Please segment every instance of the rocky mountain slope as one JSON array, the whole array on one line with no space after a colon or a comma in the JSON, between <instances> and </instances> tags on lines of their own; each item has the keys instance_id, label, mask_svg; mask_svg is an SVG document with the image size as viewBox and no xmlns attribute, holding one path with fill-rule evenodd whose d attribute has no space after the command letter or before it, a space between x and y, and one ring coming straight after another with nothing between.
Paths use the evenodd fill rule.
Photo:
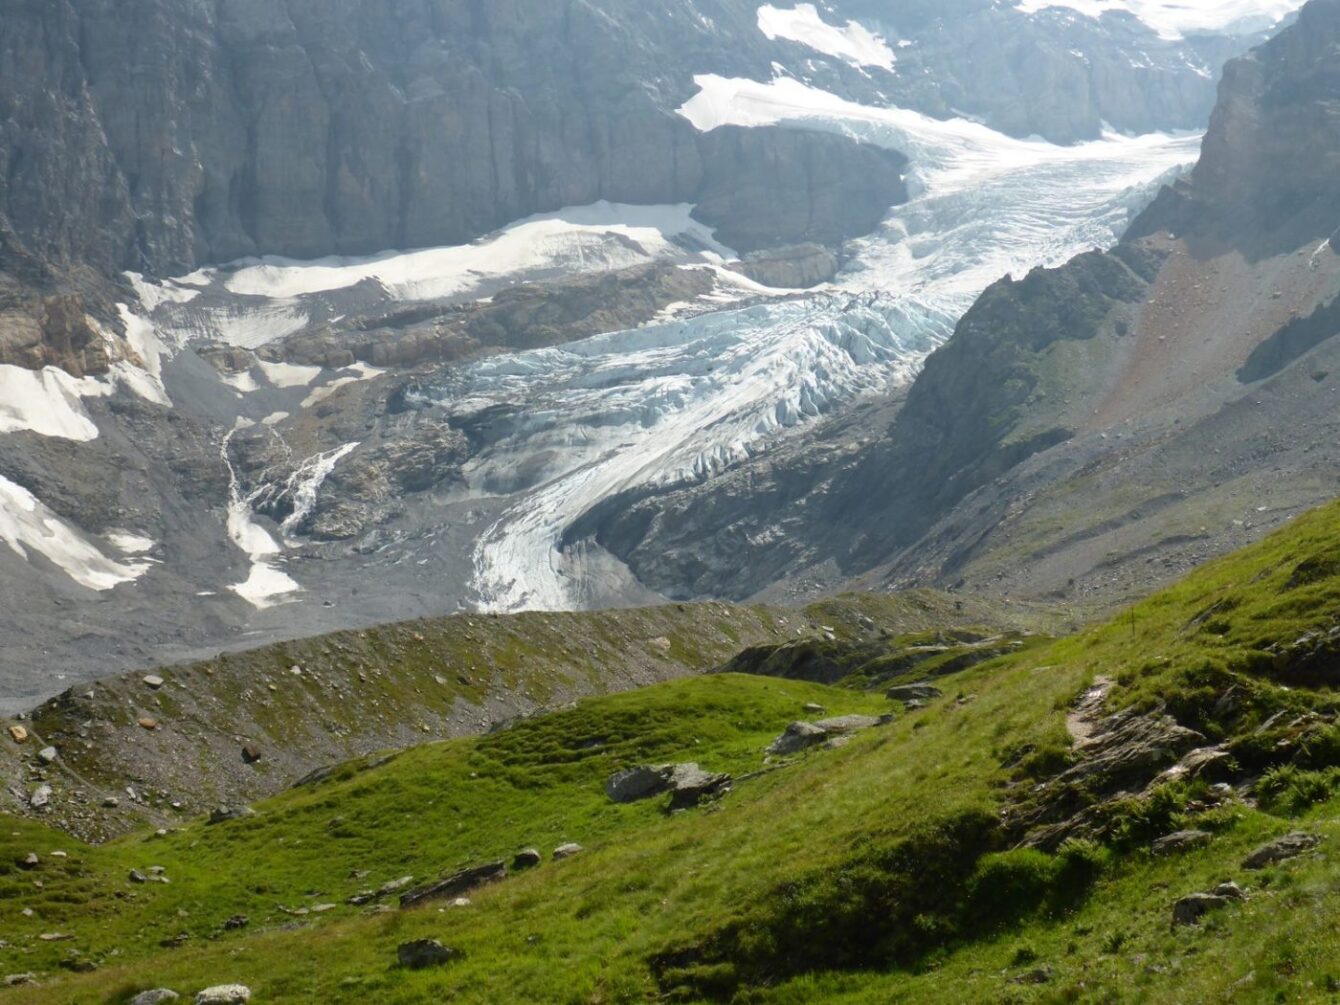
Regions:
<instances>
[{"instance_id":1,"label":"rocky mountain slope","mask_svg":"<svg viewBox=\"0 0 1340 1005\"><path fill-rule=\"evenodd\" d=\"M745 594L790 575L829 584L862 573L866 583L927 583L1108 604L1244 542L1333 493L1336 477L1334 303L1340 291L1340 254L1332 240L1336 210L1335 48L1340 38L1340 5L1322 0L1304 9L1298 25L1228 67L1199 163L1189 177L1166 189L1112 252L1084 254L1059 268L1001 280L975 303L925 368L888 426L866 425L866 446L817 464L805 445L715 484L613 515L596 533L652 586L683 583L682 568L701 568L696 588ZM745 540L758 551L763 577L753 580L713 567L709 553L729 553ZM780 508L752 508L748 496L784 494Z\"/></svg>"},{"instance_id":2,"label":"rocky mountain slope","mask_svg":"<svg viewBox=\"0 0 1340 1005\"><path fill-rule=\"evenodd\" d=\"M1220 59L1263 36L1289 8L1262 0L1256 17L1170 31L1156 22L971 0L948 12L913 2L782 7L729 0L688 0L651 9L584 3L498 5L361 3L260 5L224 0L176 10L153 0L124 4L0 4L0 163L0 572L0 701L13 708L119 668L197 659L274 640L457 610L598 607L739 590L681 562L676 582L649 570L645 584L595 534L609 506L675 504L665 493L792 450L790 432L826 422L847 430L863 399L895 399L978 293L997 277L1113 240L1161 177L1189 161L1195 139L1159 132L1203 123ZM1103 122L1141 135L1103 134Z\"/></svg>"}]
</instances>

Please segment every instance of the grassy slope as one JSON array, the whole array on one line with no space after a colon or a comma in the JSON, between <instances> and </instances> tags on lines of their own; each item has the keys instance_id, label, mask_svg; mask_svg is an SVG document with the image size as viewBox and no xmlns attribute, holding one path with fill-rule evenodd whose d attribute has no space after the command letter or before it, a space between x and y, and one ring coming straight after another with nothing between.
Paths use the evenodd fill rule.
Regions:
<instances>
[{"instance_id":1,"label":"grassy slope","mask_svg":"<svg viewBox=\"0 0 1340 1005\"><path fill-rule=\"evenodd\" d=\"M749 645L817 634L826 625L842 640L949 625L1013 626L1047 622L1048 612L954 598L930 590L895 595L851 594L798 610L713 603L563 614L465 615L342 633L227 655L203 663L158 671L167 683L158 691L146 687L138 673L105 679L43 705L25 725L37 737L26 748L0 743L0 778L29 794L39 784L20 759L46 742L59 747L61 759L45 776L57 791L49 811L65 828L91 840L101 840L147 822L168 827L220 803L242 802L273 795L314 769L376 751L483 732L491 725L590 695L619 691L709 670ZM243 764L241 746L252 745L263 755L256 764ZM159 726L150 733L136 724L141 716L151 716ZM107 793L121 798L114 812L101 806ZM128 784L145 797L138 803L124 797Z\"/></svg>"},{"instance_id":2,"label":"grassy slope","mask_svg":"<svg viewBox=\"0 0 1340 1005\"><path fill-rule=\"evenodd\" d=\"M1296 750L1253 738L1276 709L1331 711L1329 691L1280 685L1281 660L1265 648L1334 624L1340 601L1340 505L1330 505L1241 554L1217 562L1109 624L944 678L945 699L836 748L740 783L720 804L667 818L656 805L611 806L600 789L619 764L688 758L739 774L762 765L761 747L810 700L837 712L886 708L877 696L798 682L730 675L681 681L604 699L488 737L428 746L264 804L257 818L89 849L17 821L5 827L0 868L29 851L64 846L71 858L0 875L0 906L10 947L0 951L0 972L42 970L45 986L7 992L10 1002L122 1002L130 989L167 984L185 993L222 980L250 983L259 1002L619 1002L740 985L740 1001L1320 1001L1340 971L1340 899L1328 859L1340 834L1340 802L1329 798L1335 727L1323 724ZM1116 678L1112 704L1150 706L1161 700L1183 721L1231 744L1243 762L1287 756L1325 783L1292 806L1303 822L1241 804L1200 817L1183 812L1180 789L1160 828L1196 823L1216 831L1209 847L1174 859L1153 859L1138 846L1084 852L1100 874L1084 898L1058 879L1057 862L1033 853L990 854L991 840L953 836L993 815L1020 775L1002 765L1027 748L1064 754L1064 711L1096 674ZM367 916L348 906L298 919L277 909L328 902L408 872L423 877L533 844L547 851L563 840L579 840L589 851L475 894L472 906ZM1195 929L1169 930L1171 902L1231 877L1251 889L1252 899ZM1303 826L1329 837L1318 855L1249 875L1237 868L1244 853L1264 839ZM434 972L410 973L392 966L396 944L433 936L465 951L464 960ZM103 961L96 974L59 976L58 961L77 949ZM165 865L172 886L128 886L127 868ZM253 920L246 933L219 935L221 921L239 911ZM1011 979L1043 964L1053 969L1048 984L1013 984ZM1213 712L1214 699L1236 685L1240 699L1233 715ZM179 950L159 951L157 941L184 929L195 937ZM38 934L71 931L73 942L41 943ZM861 959L842 958L842 945L861 944ZM670 955L661 985L652 962Z\"/></svg>"}]
</instances>

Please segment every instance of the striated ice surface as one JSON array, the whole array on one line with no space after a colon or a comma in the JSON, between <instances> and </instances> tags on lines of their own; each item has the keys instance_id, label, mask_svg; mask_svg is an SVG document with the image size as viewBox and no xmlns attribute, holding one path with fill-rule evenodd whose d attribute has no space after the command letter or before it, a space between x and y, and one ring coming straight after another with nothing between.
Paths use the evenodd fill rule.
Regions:
<instances>
[{"instance_id":1,"label":"striated ice surface","mask_svg":"<svg viewBox=\"0 0 1340 1005\"><path fill-rule=\"evenodd\" d=\"M569 530L594 506L621 493L658 490L705 480L767 447L779 435L864 397L909 382L983 288L1003 275L1062 262L1080 251L1112 245L1157 180L1195 160L1199 136L1110 137L1074 148L1012 139L971 121L937 121L906 110L855 105L791 79L760 82L706 76L682 113L700 129L794 123L840 131L908 153L914 199L893 211L879 232L852 245L855 257L835 283L814 294L591 339L578 344L486 361L466 368L464 390L454 389L450 404L461 422L486 424L485 446L467 472L473 492L508 499L511 505L476 546L474 588L479 606L491 610L562 609L598 603L614 562L587 543L567 541Z\"/></svg>"}]
</instances>

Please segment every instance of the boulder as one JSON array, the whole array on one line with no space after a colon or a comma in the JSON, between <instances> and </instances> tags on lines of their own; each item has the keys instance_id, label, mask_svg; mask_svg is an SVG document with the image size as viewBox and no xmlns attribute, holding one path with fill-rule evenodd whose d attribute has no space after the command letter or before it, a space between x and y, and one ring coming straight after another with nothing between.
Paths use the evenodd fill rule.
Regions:
<instances>
[{"instance_id":1,"label":"boulder","mask_svg":"<svg viewBox=\"0 0 1340 1005\"><path fill-rule=\"evenodd\" d=\"M497 861L454 873L444 878L410 890L399 896L400 908L408 908L433 900L452 899L477 888L506 878L505 862Z\"/></svg>"},{"instance_id":2,"label":"boulder","mask_svg":"<svg viewBox=\"0 0 1340 1005\"><path fill-rule=\"evenodd\" d=\"M1212 840L1212 835L1207 832L1196 830L1181 830L1156 839L1152 844L1151 851L1156 855L1168 855L1180 853L1205 846Z\"/></svg>"},{"instance_id":3,"label":"boulder","mask_svg":"<svg viewBox=\"0 0 1340 1005\"><path fill-rule=\"evenodd\" d=\"M180 997L176 992L165 988L143 991L131 999L126 1005L164 1005L168 1003L178 1001Z\"/></svg>"},{"instance_id":4,"label":"boulder","mask_svg":"<svg viewBox=\"0 0 1340 1005\"><path fill-rule=\"evenodd\" d=\"M1173 909L1173 925L1196 925L1206 913L1226 907L1232 902L1229 898L1210 893L1195 893L1182 898L1175 903Z\"/></svg>"},{"instance_id":5,"label":"boulder","mask_svg":"<svg viewBox=\"0 0 1340 1005\"><path fill-rule=\"evenodd\" d=\"M249 925L249 918L245 915L235 915L228 918L223 924L224 931L235 931L243 929Z\"/></svg>"},{"instance_id":6,"label":"boulder","mask_svg":"<svg viewBox=\"0 0 1340 1005\"><path fill-rule=\"evenodd\" d=\"M164 686L165 682L162 677L155 675L148 675L142 678L144 684L151 689L156 690L160 689Z\"/></svg>"},{"instance_id":7,"label":"boulder","mask_svg":"<svg viewBox=\"0 0 1340 1005\"><path fill-rule=\"evenodd\" d=\"M1240 901L1247 901L1247 894L1237 883L1230 881L1219 884L1214 891L1215 895L1231 900Z\"/></svg>"},{"instance_id":8,"label":"boulder","mask_svg":"<svg viewBox=\"0 0 1340 1005\"><path fill-rule=\"evenodd\" d=\"M243 762L250 765L259 762L263 756L260 750L256 746L248 745L242 748L241 754Z\"/></svg>"},{"instance_id":9,"label":"boulder","mask_svg":"<svg viewBox=\"0 0 1340 1005\"><path fill-rule=\"evenodd\" d=\"M43 763L48 765L54 763L58 758L58 750L53 746L48 746L41 749L38 753L37 757Z\"/></svg>"},{"instance_id":10,"label":"boulder","mask_svg":"<svg viewBox=\"0 0 1340 1005\"><path fill-rule=\"evenodd\" d=\"M822 742L827 738L828 734L826 730L815 724L807 722L792 722L786 729L767 749L767 753L775 755L786 755L799 752Z\"/></svg>"},{"instance_id":11,"label":"boulder","mask_svg":"<svg viewBox=\"0 0 1340 1005\"><path fill-rule=\"evenodd\" d=\"M556 860L560 860L568 858L580 853L585 850L580 844L574 843L566 843L555 848L552 857Z\"/></svg>"},{"instance_id":12,"label":"boulder","mask_svg":"<svg viewBox=\"0 0 1340 1005\"><path fill-rule=\"evenodd\" d=\"M25 727L18 725L12 725L7 728L15 743L21 744L26 742L28 738L28 733Z\"/></svg>"},{"instance_id":13,"label":"boulder","mask_svg":"<svg viewBox=\"0 0 1340 1005\"><path fill-rule=\"evenodd\" d=\"M853 733L887 723L882 717L853 714L829 718L818 721L814 725L830 734L844 734Z\"/></svg>"},{"instance_id":14,"label":"boulder","mask_svg":"<svg viewBox=\"0 0 1340 1005\"><path fill-rule=\"evenodd\" d=\"M6 975L3 981L4 987L15 987L29 985L36 983L36 974L29 972Z\"/></svg>"},{"instance_id":15,"label":"boulder","mask_svg":"<svg viewBox=\"0 0 1340 1005\"><path fill-rule=\"evenodd\" d=\"M906 702L926 702L943 696L943 691L929 684L904 684L889 688L885 693L886 697L891 700Z\"/></svg>"},{"instance_id":16,"label":"boulder","mask_svg":"<svg viewBox=\"0 0 1340 1005\"><path fill-rule=\"evenodd\" d=\"M732 781L731 775L724 773L712 773L704 771L695 763L674 765L670 785L672 795L670 805L671 810L687 809L698 805L702 800L723 794L730 788Z\"/></svg>"},{"instance_id":17,"label":"boulder","mask_svg":"<svg viewBox=\"0 0 1340 1005\"><path fill-rule=\"evenodd\" d=\"M246 806L220 806L211 811L207 824L216 825L254 815L254 810Z\"/></svg>"},{"instance_id":18,"label":"boulder","mask_svg":"<svg viewBox=\"0 0 1340 1005\"><path fill-rule=\"evenodd\" d=\"M198 992L195 998L195 1005L245 1005L251 1000L251 992L249 988L240 984L230 984L211 987Z\"/></svg>"},{"instance_id":19,"label":"boulder","mask_svg":"<svg viewBox=\"0 0 1340 1005\"><path fill-rule=\"evenodd\" d=\"M400 965L409 969L423 969L446 964L458 955L457 951L444 945L436 939L421 939L401 944L397 950L397 958Z\"/></svg>"},{"instance_id":20,"label":"boulder","mask_svg":"<svg viewBox=\"0 0 1340 1005\"><path fill-rule=\"evenodd\" d=\"M625 804L653 797L667 790L670 782L670 766L653 767L641 766L616 773L609 778L606 784L606 795L616 803Z\"/></svg>"},{"instance_id":21,"label":"boulder","mask_svg":"<svg viewBox=\"0 0 1340 1005\"><path fill-rule=\"evenodd\" d=\"M1272 841L1254 850L1243 862L1243 868L1254 870L1262 869L1267 866L1299 856L1320 845L1320 837L1308 833L1295 832Z\"/></svg>"},{"instance_id":22,"label":"boulder","mask_svg":"<svg viewBox=\"0 0 1340 1005\"><path fill-rule=\"evenodd\" d=\"M30 805L33 809L41 809L45 807L50 803L53 792L52 787L47 784L43 784L32 794L29 801Z\"/></svg>"},{"instance_id":23,"label":"boulder","mask_svg":"<svg viewBox=\"0 0 1340 1005\"><path fill-rule=\"evenodd\" d=\"M541 864L542 860L542 856L538 850L533 848L526 848L518 852L514 857L512 864L512 869L518 871L535 867Z\"/></svg>"}]
</instances>

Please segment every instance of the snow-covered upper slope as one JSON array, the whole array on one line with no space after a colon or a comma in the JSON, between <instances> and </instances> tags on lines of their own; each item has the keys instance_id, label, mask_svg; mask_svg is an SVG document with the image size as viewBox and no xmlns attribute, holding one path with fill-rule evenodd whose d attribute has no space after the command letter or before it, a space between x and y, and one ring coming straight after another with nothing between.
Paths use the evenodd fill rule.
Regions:
<instances>
[{"instance_id":1,"label":"snow-covered upper slope","mask_svg":"<svg viewBox=\"0 0 1340 1005\"><path fill-rule=\"evenodd\" d=\"M1228 34L1269 29L1303 6L1303 0L1017 0L1017 6L1023 13L1033 13L1050 8L1068 9L1090 18L1098 18L1109 12L1130 14L1148 26L1165 39L1174 40L1197 34Z\"/></svg>"},{"instance_id":2,"label":"snow-covered upper slope","mask_svg":"<svg viewBox=\"0 0 1340 1005\"><path fill-rule=\"evenodd\" d=\"M760 7L758 13L758 27L769 40L783 39L798 42L818 52L838 58L858 66L875 67L893 71L896 55L883 38L856 22L848 22L842 26L826 23L814 4L804 3L788 9L767 5Z\"/></svg>"},{"instance_id":3,"label":"snow-covered upper slope","mask_svg":"<svg viewBox=\"0 0 1340 1005\"><path fill-rule=\"evenodd\" d=\"M408 301L457 297L478 289L488 280L556 271L568 273L622 268L665 257L688 245L723 258L737 257L713 239L711 230L691 218L692 205L634 206L603 202L524 219L472 244L402 253L391 252L369 258L333 258L304 262L272 257L243 264L225 277L226 288L236 294L274 298L288 298L345 288L370 279L380 283L397 300Z\"/></svg>"}]
</instances>

